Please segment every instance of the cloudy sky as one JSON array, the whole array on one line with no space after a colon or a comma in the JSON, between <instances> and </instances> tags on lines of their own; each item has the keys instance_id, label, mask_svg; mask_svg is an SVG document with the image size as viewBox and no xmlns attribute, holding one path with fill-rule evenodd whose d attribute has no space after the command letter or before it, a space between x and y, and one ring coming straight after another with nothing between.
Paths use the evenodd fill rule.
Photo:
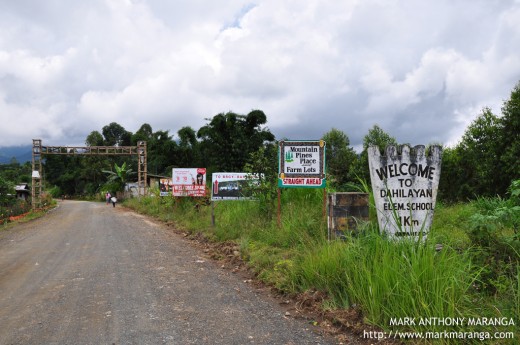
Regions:
<instances>
[{"instance_id":1,"label":"cloudy sky","mask_svg":"<svg viewBox=\"0 0 520 345\"><path fill-rule=\"evenodd\" d=\"M197 130L216 114L231 111L244 115L254 109L262 109L268 117L267 127L280 139L317 139L334 127L346 133L357 149L370 128L377 124L398 141L414 144L441 143L451 145L457 142L470 122L488 106L499 116L501 107L520 78L520 0L250 0L88 0L84 1L52 0L0 0L0 146L31 145L33 137L42 139L44 145L83 145L87 134L112 122L120 123L127 131L136 132L143 123L151 124L153 130L169 130L174 137L181 127L190 126Z\"/></svg>"}]
</instances>

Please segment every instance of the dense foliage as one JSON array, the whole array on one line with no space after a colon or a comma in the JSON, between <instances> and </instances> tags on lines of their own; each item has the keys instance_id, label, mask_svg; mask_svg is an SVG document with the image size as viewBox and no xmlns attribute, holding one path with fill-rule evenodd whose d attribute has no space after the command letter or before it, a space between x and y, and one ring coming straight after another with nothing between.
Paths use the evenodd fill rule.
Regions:
<instances>
[{"instance_id":1,"label":"dense foliage","mask_svg":"<svg viewBox=\"0 0 520 345\"><path fill-rule=\"evenodd\" d=\"M31 167L29 163L22 165L13 160L12 162L8 164L0 165L0 224L6 222L9 217L19 215L28 211L30 204L23 200L15 199L15 185L17 184L25 183L29 184L31 180Z\"/></svg>"},{"instance_id":2,"label":"dense foliage","mask_svg":"<svg viewBox=\"0 0 520 345\"><path fill-rule=\"evenodd\" d=\"M445 148L443 155L443 162L440 186L440 198L451 201L460 201L482 197L505 196L510 182L520 178L520 83L518 83L511 93L510 99L504 102L502 109L502 116L494 115L489 108L483 109L482 113L470 124L460 142L453 148Z\"/></svg>"},{"instance_id":3,"label":"dense foliage","mask_svg":"<svg viewBox=\"0 0 520 345\"><path fill-rule=\"evenodd\" d=\"M99 131L92 131L85 139L86 146L136 145L138 141L146 141L148 153L148 173L168 177L173 167L205 167L209 173L216 171L244 171L253 167L271 174L276 171L276 139L267 127L267 116L260 110L254 110L245 115L230 112L217 114L198 130L188 127L179 128L175 137L166 130L154 130L146 122L133 134L117 123L113 122L105 126ZM451 202L471 200L481 197L506 196L507 189L511 182L520 178L520 82L512 91L509 99L504 102L500 117L486 107L467 128L460 142L453 147L445 147L443 151L443 161L439 195L440 200ZM74 156L49 156L44 158L44 179L47 189L52 191L55 196L68 195L72 196L91 195L101 192L109 181L110 175L102 171L117 173L116 168L125 164L128 169L137 171L137 158L97 156L82 157ZM330 187L338 191L350 191L362 181L369 181L367 149L369 145L377 145L381 148L399 144L397 140L375 124L364 137L362 152L357 154L350 145L348 135L334 128L321 137L327 142L327 171ZM0 170L0 177L12 184L23 182L22 167L14 161Z\"/></svg>"},{"instance_id":4,"label":"dense foliage","mask_svg":"<svg viewBox=\"0 0 520 345\"><path fill-rule=\"evenodd\" d=\"M256 151L265 144L274 142L275 137L269 130L262 127L267 121L266 115L261 110L254 110L245 116L229 112L225 114L219 114L213 117L208 124L199 129L197 136L202 140L200 145L205 165L211 171L242 171L248 160L250 154Z\"/></svg>"}]
</instances>

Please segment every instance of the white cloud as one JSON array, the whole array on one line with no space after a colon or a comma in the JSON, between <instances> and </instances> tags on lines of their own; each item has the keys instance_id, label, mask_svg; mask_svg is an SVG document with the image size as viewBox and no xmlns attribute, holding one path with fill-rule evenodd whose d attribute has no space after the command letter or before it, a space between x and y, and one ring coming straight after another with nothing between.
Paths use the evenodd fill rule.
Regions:
<instances>
[{"instance_id":1,"label":"white cloud","mask_svg":"<svg viewBox=\"0 0 520 345\"><path fill-rule=\"evenodd\" d=\"M43 4L23 0L0 3L0 119L4 124L20 120L25 121L24 132L17 125L0 127L0 146L30 143L33 136L55 143L82 143L87 135L111 122L117 122L133 132L146 122L155 130L168 130L174 135L183 125L199 129L210 116L227 111L246 113L253 109L262 109L268 116L268 127L279 137L316 139L334 126L344 131L357 146L370 127L377 123L400 142L425 143L432 141L454 143L485 105L498 112L503 101L520 78L520 58L517 51L520 43L520 3L510 0L495 2L483 0L409 2L404 0L332 1L262 0L254 2L235 0L212 2L197 0L171 2L159 0L97 0L76 5L62 0L51 0Z\"/></svg>"}]
</instances>

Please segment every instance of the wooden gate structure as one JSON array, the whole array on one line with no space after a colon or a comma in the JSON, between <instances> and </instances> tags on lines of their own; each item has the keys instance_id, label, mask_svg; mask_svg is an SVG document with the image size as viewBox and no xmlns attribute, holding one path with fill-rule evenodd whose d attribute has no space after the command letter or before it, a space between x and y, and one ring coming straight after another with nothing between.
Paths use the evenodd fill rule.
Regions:
<instances>
[{"instance_id":1,"label":"wooden gate structure","mask_svg":"<svg viewBox=\"0 0 520 345\"><path fill-rule=\"evenodd\" d=\"M147 188L146 184L147 178L147 150L145 141L139 141L137 146L83 146L79 147L73 146L42 146L42 139L33 139L32 158L32 209L41 207L42 181L42 159L44 155L84 155L88 156L92 155L136 155L138 158L138 196L147 195Z\"/></svg>"}]
</instances>

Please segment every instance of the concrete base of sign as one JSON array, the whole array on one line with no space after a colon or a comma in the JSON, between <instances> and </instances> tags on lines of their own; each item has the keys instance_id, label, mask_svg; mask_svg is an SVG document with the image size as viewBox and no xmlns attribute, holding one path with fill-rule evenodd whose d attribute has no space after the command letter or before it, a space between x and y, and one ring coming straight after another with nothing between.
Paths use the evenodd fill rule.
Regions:
<instances>
[{"instance_id":1,"label":"concrete base of sign","mask_svg":"<svg viewBox=\"0 0 520 345\"><path fill-rule=\"evenodd\" d=\"M347 234L356 234L358 231L360 221L367 221L369 216L369 210L368 203L369 197L367 193L344 192L342 193L332 193L328 194L328 240L339 239L344 239Z\"/></svg>"}]
</instances>

